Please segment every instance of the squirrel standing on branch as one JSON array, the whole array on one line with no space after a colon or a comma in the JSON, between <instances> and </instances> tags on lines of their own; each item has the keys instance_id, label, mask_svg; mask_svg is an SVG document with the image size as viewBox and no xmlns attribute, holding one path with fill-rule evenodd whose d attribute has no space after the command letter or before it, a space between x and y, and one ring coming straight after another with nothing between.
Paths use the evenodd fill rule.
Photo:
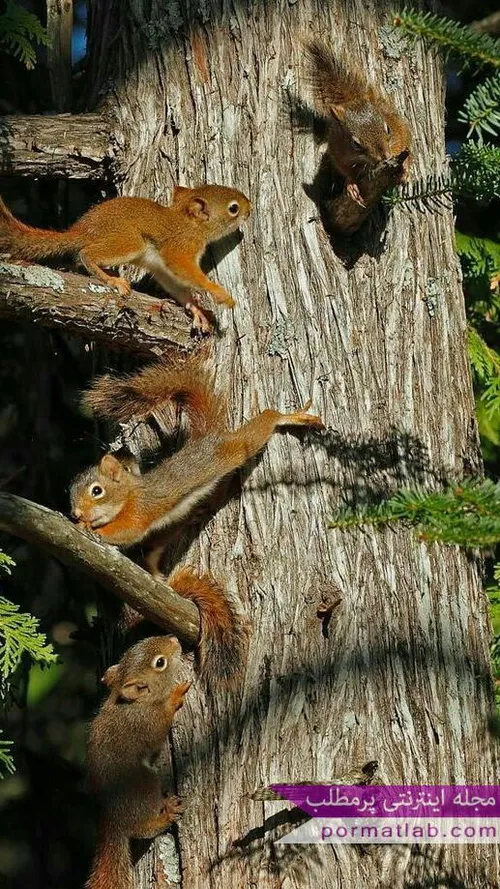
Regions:
<instances>
[{"instance_id":1,"label":"squirrel standing on branch","mask_svg":"<svg viewBox=\"0 0 500 889\"><path fill-rule=\"evenodd\" d=\"M349 67L337 59L325 45L317 40L305 40L304 46L317 109L326 123L327 141L327 154L334 167L346 180L346 189L351 199L365 206L356 182L361 172L374 169L380 164L399 155L411 147L411 134L407 123L397 111L391 100L373 83L367 80L360 68ZM411 160L408 156L403 165L403 181L406 177Z\"/></svg>"},{"instance_id":2,"label":"squirrel standing on branch","mask_svg":"<svg viewBox=\"0 0 500 889\"><path fill-rule=\"evenodd\" d=\"M37 260L64 255L76 256L86 270L125 297L130 293L131 285L125 278L109 276L103 269L130 263L151 273L161 286L192 314L195 326L205 332L210 329L209 319L192 295L191 290L207 290L219 304L234 307L234 300L226 290L209 279L200 268L200 261L208 245L234 232L250 213L252 204L240 191L217 185L208 185L192 189L179 186L174 187L172 206L165 206L145 198L119 197L103 202L92 208L66 231L60 232L27 226L15 218L0 198L0 253L7 253L14 259Z\"/></svg>"},{"instance_id":3,"label":"squirrel standing on branch","mask_svg":"<svg viewBox=\"0 0 500 889\"><path fill-rule=\"evenodd\" d=\"M153 838L171 825L183 810L177 797L162 797L161 776L152 768L164 745L176 712L183 705L184 697L190 686L191 682L177 683L181 651L180 642L173 636L145 638L126 652L119 663L108 668L102 681L109 689L109 694L91 725L88 742L88 766L90 789L96 796L101 806L98 844L91 875L86 885L88 889L133 889L133 876L129 845L130 838Z\"/></svg>"},{"instance_id":4,"label":"squirrel standing on branch","mask_svg":"<svg viewBox=\"0 0 500 889\"><path fill-rule=\"evenodd\" d=\"M200 503L206 502L221 480L245 464L262 450L274 432L281 427L324 428L323 420L306 412L310 405L289 414L267 409L234 432L227 430L225 402L215 390L202 358L194 356L181 363L157 362L127 377L104 376L96 381L84 397L84 405L99 416L123 423L135 418L143 420L172 401L183 408L190 422L190 437L180 450L143 474L138 462L129 456L124 458L108 453L74 480L69 490L73 520L108 542L126 548L146 540L155 532L185 520ZM246 645L247 634L234 603L210 575L197 577L191 568L182 568L167 579L177 593L197 603L201 613L202 637L198 655L208 677L234 679ZM165 546L163 542L152 547L145 557L146 566L153 575L158 575Z\"/></svg>"}]
</instances>

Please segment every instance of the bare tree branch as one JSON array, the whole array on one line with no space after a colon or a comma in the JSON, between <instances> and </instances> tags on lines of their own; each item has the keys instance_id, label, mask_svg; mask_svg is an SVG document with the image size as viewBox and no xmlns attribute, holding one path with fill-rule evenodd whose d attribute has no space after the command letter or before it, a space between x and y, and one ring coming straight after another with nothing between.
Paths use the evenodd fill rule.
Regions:
<instances>
[{"instance_id":1,"label":"bare tree branch","mask_svg":"<svg viewBox=\"0 0 500 889\"><path fill-rule=\"evenodd\" d=\"M166 631L174 633L183 643L191 647L197 642L200 632L200 622L198 609L192 602L182 598L164 583L156 581L153 577L113 547L82 531L62 515L28 500L12 494L0 494L0 529L23 539L45 550L65 564L83 571L107 589Z\"/></svg>"},{"instance_id":2,"label":"bare tree branch","mask_svg":"<svg viewBox=\"0 0 500 889\"><path fill-rule=\"evenodd\" d=\"M148 355L161 355L173 348L185 348L192 343L190 321L181 308L167 299L161 299L134 291L125 299L109 288L87 277L34 265L0 262L0 317L9 318L64 330L85 338L103 342L110 348Z\"/></svg>"},{"instance_id":3,"label":"bare tree branch","mask_svg":"<svg viewBox=\"0 0 500 889\"><path fill-rule=\"evenodd\" d=\"M363 204L358 203L352 199L346 191L334 199L324 202L321 206L325 226L329 232L336 232L343 235L351 235L358 230L387 191L401 182L403 165L409 155L409 151L405 150L395 157L381 163L375 170L363 175L357 182Z\"/></svg>"},{"instance_id":4,"label":"bare tree branch","mask_svg":"<svg viewBox=\"0 0 500 889\"><path fill-rule=\"evenodd\" d=\"M109 125L99 114L83 114L79 115L61 114L52 116L36 115L25 116L11 115L0 118L0 172L4 174L34 177L74 178L79 179L105 179L111 158Z\"/></svg>"}]
</instances>

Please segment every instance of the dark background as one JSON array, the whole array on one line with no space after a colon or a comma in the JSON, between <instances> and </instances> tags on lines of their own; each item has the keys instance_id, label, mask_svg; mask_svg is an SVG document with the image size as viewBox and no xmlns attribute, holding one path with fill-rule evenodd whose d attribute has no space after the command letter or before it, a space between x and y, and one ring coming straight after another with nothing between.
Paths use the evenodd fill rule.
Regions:
<instances>
[{"instance_id":1,"label":"dark background","mask_svg":"<svg viewBox=\"0 0 500 889\"><path fill-rule=\"evenodd\" d=\"M5 721L4 737L15 739L16 773L0 782L0 889L72 889L84 885L94 844L94 810L85 792L83 764L86 724L98 704L99 653L94 638L75 641L69 636L75 629L87 634L97 611L98 592L92 583L19 540L3 536L0 545L17 563L12 575L2 581L2 594L39 618L43 629L61 657L58 665L46 671L26 665L17 675ZM91 376L118 360L62 333L9 322L0 331L0 487L64 512L68 509L67 487L74 474L95 460L101 449L100 430L80 417L77 398ZM93 203L111 194L104 184L48 181L37 182L0 177L0 193L15 214L34 225L64 228ZM0 114L52 112L48 73L42 48L35 71L27 71L19 61L0 55ZM448 69L448 149L452 154L466 135L466 127L455 118L474 79ZM498 239L499 222L498 207L480 208L470 207L459 209L457 224L467 232ZM74 41L75 111L81 110L85 86L85 2L77 2ZM463 21L481 18L496 10L496 3L474 3L463 0L440 11ZM36 1L23 4L45 21L45 3ZM498 478L498 458L490 452L488 469ZM100 603L107 598L99 592Z\"/></svg>"}]
</instances>

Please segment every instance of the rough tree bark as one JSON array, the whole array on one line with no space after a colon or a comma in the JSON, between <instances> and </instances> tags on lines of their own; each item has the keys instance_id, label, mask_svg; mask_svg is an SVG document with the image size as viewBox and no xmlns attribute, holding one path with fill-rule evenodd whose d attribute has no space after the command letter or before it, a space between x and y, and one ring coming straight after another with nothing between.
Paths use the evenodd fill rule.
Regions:
<instances>
[{"instance_id":1,"label":"rough tree bark","mask_svg":"<svg viewBox=\"0 0 500 889\"><path fill-rule=\"evenodd\" d=\"M426 547L405 531L326 532L325 523L331 506L377 496L407 480L430 485L480 465L470 375L466 357L464 305L454 251L452 213L413 215L406 210L394 211L382 236L376 221L336 256L302 185L313 181L321 155L310 137L296 133L290 124L285 87L306 91L298 35L304 31L324 36L387 85L410 120L415 134L416 175L443 170L443 71L435 57L419 48L398 59L382 25L391 3L286 2L122 3L102 5L93 0L91 85L95 95L113 71L116 141L124 147L118 159L122 191L166 199L173 183L223 182L247 191L255 207L242 244L218 264L217 275L238 300L234 313L220 317L225 329L216 349L219 381L230 388L232 421L236 424L266 406L291 408L311 396L332 432L308 445L291 436L275 437L257 467L242 483L242 495L218 513L193 547L200 561L241 595L254 623L251 653L241 697L205 699L192 693L175 730L173 756L179 792L188 804L177 835L182 876L164 875L161 839L141 866L141 886L180 884L188 889L240 887L342 887L457 885L477 888L498 885L498 847L376 847L368 857L352 847L287 849L273 846L273 815L284 804L252 802L247 796L254 786L280 780L328 779L361 761L379 759L379 779L390 782L495 782L498 773L495 747L488 730L492 698L488 645L491 632L477 564L456 548ZM342 598L326 634L316 613L322 598L339 590Z\"/></svg>"},{"instance_id":2,"label":"rough tree bark","mask_svg":"<svg viewBox=\"0 0 500 889\"><path fill-rule=\"evenodd\" d=\"M194 346L189 321L182 309L171 301L132 291L128 298L122 298L111 288L92 278L24 263L0 262L0 317L23 320L51 328L62 329L69 333L105 344L110 348L155 357Z\"/></svg>"},{"instance_id":3,"label":"rough tree bark","mask_svg":"<svg viewBox=\"0 0 500 889\"><path fill-rule=\"evenodd\" d=\"M298 36L304 31L324 36L386 84L409 117L415 135L416 173L441 172L444 163L442 70L435 56L418 49L399 59L381 26L391 3L235 0L231 3L130 0L91 1L91 87L94 98L112 83L107 112L118 147L116 178L121 192L167 199L173 183L219 182L242 188L255 206L242 243L218 263L217 276L238 300L234 313L219 313L224 335L215 342L219 384L229 388L232 422L236 425L265 407L291 408L310 398L331 429L323 438L304 442L291 435L275 436L253 471L242 480L241 494L217 513L192 546L189 561L211 569L231 590L238 590L253 622L251 651L241 695L204 697L201 689L191 691L174 731L173 761L178 791L187 803L174 850L171 839L159 838L138 864L138 886L203 889L299 887L303 889L448 886L478 889L499 885L498 846L376 847L366 856L354 847L275 847L275 814L286 808L282 802L256 802L249 797L255 787L279 781L329 779L371 759L379 760L378 779L392 783L445 782L495 783L499 770L488 723L493 705L488 646L491 631L477 563L456 548L420 544L406 530L327 532L326 522L331 506L378 496L408 480L431 485L480 465L471 384L465 349L465 312L453 242L452 213L433 215L394 211L382 235L380 218L336 254L302 185L313 181L321 154L311 138L292 129L285 87L306 90ZM323 598L342 597L327 630L316 614Z\"/></svg>"},{"instance_id":4,"label":"rough tree bark","mask_svg":"<svg viewBox=\"0 0 500 889\"><path fill-rule=\"evenodd\" d=\"M38 115L8 115L0 118L0 173L5 174L38 177L100 179L105 178L112 152L109 130L104 119L96 114L73 115L61 114L52 116Z\"/></svg>"}]
</instances>

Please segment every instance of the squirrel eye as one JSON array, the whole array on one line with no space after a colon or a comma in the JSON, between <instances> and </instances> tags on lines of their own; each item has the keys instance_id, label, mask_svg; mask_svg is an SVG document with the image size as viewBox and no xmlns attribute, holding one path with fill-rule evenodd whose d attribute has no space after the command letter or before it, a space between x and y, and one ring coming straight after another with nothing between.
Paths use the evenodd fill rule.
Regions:
<instances>
[{"instance_id":1,"label":"squirrel eye","mask_svg":"<svg viewBox=\"0 0 500 889\"><path fill-rule=\"evenodd\" d=\"M94 499L100 499L105 494L104 490L101 486L97 484L91 485L89 490L90 496Z\"/></svg>"},{"instance_id":2,"label":"squirrel eye","mask_svg":"<svg viewBox=\"0 0 500 889\"><path fill-rule=\"evenodd\" d=\"M161 672L165 670L167 666L167 659L163 656L159 655L161 656L157 656L153 659L152 666L157 671Z\"/></svg>"},{"instance_id":3,"label":"squirrel eye","mask_svg":"<svg viewBox=\"0 0 500 889\"><path fill-rule=\"evenodd\" d=\"M240 210L238 202L235 201L230 203L227 208L229 215L233 216L237 216Z\"/></svg>"},{"instance_id":4,"label":"squirrel eye","mask_svg":"<svg viewBox=\"0 0 500 889\"><path fill-rule=\"evenodd\" d=\"M359 141L354 138L352 138L352 144L355 150L360 152L364 150L362 145Z\"/></svg>"},{"instance_id":5,"label":"squirrel eye","mask_svg":"<svg viewBox=\"0 0 500 889\"><path fill-rule=\"evenodd\" d=\"M389 136L391 133L390 127L386 121L384 121L384 128L387 135Z\"/></svg>"}]
</instances>

